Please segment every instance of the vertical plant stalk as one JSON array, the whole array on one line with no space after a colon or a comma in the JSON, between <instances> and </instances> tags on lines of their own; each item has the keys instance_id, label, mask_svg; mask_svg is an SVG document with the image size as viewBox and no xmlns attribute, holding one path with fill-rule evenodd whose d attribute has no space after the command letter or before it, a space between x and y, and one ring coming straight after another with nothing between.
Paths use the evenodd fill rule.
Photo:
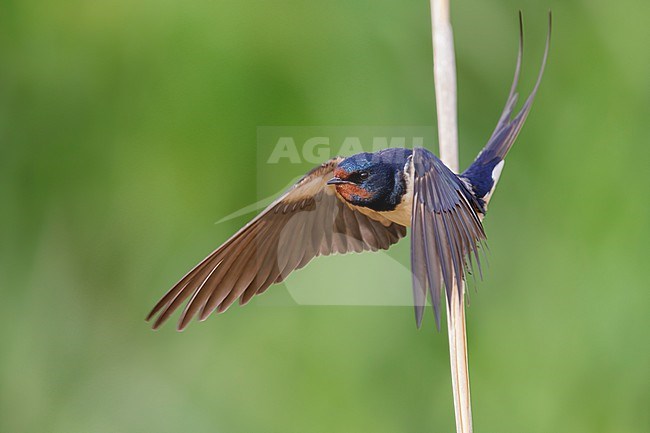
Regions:
<instances>
[{"instance_id":1,"label":"vertical plant stalk","mask_svg":"<svg viewBox=\"0 0 650 433\"><path fill-rule=\"evenodd\" d=\"M457 91L455 57L453 39L453 33L450 18L449 0L431 0L432 28L434 64L434 79L436 98L436 103L440 158L454 173L459 171L458 152L457 105Z\"/></svg>"},{"instance_id":2,"label":"vertical plant stalk","mask_svg":"<svg viewBox=\"0 0 650 433\"><path fill-rule=\"evenodd\" d=\"M430 0L431 6L434 67L434 76L440 158L454 173L459 171L458 157L457 92L455 59L449 0ZM472 433L471 403L468 365L464 294L463 284L459 287L454 283L451 297L447 299L447 319L452 385L457 433Z\"/></svg>"}]
</instances>

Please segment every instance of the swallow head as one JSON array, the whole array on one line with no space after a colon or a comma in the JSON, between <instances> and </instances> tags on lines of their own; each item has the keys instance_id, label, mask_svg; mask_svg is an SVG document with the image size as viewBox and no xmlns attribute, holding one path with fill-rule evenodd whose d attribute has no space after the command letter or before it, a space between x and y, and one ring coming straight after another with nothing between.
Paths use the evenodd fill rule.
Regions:
<instances>
[{"instance_id":1,"label":"swallow head","mask_svg":"<svg viewBox=\"0 0 650 433\"><path fill-rule=\"evenodd\" d=\"M334 171L334 177L326 183L335 186L337 193L347 201L356 206L366 207L376 211L391 211L401 202L401 198L405 191L404 170L405 158L398 158L397 162L383 156L379 153L361 153L344 159Z\"/></svg>"}]
</instances>

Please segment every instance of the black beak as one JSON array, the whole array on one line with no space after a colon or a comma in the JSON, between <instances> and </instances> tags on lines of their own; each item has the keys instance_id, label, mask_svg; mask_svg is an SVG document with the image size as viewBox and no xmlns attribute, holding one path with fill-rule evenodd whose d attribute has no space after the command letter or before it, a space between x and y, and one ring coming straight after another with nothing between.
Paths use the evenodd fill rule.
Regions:
<instances>
[{"instance_id":1,"label":"black beak","mask_svg":"<svg viewBox=\"0 0 650 433\"><path fill-rule=\"evenodd\" d=\"M327 185L331 185L348 184L352 183L352 182L338 178L339 177L333 177L333 178L328 181L327 180Z\"/></svg>"}]
</instances>

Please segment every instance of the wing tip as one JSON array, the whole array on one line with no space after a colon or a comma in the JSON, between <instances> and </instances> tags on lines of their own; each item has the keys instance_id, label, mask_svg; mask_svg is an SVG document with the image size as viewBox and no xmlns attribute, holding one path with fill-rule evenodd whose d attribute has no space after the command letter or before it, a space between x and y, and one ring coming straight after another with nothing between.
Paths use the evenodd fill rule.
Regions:
<instances>
[{"instance_id":1,"label":"wing tip","mask_svg":"<svg viewBox=\"0 0 650 433\"><path fill-rule=\"evenodd\" d=\"M155 331L159 329L166 320L166 318L162 318L162 316L159 316L154 322L152 326L152 329Z\"/></svg>"},{"instance_id":2,"label":"wing tip","mask_svg":"<svg viewBox=\"0 0 650 433\"><path fill-rule=\"evenodd\" d=\"M415 306L415 311L416 329L418 330L422 329L423 318L424 314L424 308L419 309L418 306ZM437 332L441 332L441 323L440 314L439 310L434 309L435 323Z\"/></svg>"},{"instance_id":3,"label":"wing tip","mask_svg":"<svg viewBox=\"0 0 650 433\"><path fill-rule=\"evenodd\" d=\"M156 312L153 308L147 315L144 320L146 321L144 322L150 322L154 315L155 315Z\"/></svg>"},{"instance_id":4,"label":"wing tip","mask_svg":"<svg viewBox=\"0 0 650 433\"><path fill-rule=\"evenodd\" d=\"M415 305L415 313L416 327L418 330L421 329L423 320L424 310L424 305Z\"/></svg>"},{"instance_id":5,"label":"wing tip","mask_svg":"<svg viewBox=\"0 0 650 433\"><path fill-rule=\"evenodd\" d=\"M179 319L176 329L177 331L182 332L189 324L192 321L193 317L188 315L182 314L180 318Z\"/></svg>"}]
</instances>

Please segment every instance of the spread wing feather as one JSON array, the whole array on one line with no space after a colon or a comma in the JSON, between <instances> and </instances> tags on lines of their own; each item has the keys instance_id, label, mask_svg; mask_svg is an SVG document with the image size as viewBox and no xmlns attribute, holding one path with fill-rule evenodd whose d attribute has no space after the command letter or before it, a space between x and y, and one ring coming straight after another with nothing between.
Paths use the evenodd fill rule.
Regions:
<instances>
[{"instance_id":1,"label":"spread wing feather","mask_svg":"<svg viewBox=\"0 0 650 433\"><path fill-rule=\"evenodd\" d=\"M440 300L442 289L446 292L447 300L452 294L452 288L455 283L461 288L464 283L464 275L470 270L472 254L479 268L480 264L478 252L480 245L486 238L477 210L479 205L464 183L434 155L426 149L418 148L413 151L412 161L414 178L412 218L411 259L416 323L420 327L428 290L431 299L438 327L440 322Z\"/></svg>"},{"instance_id":2,"label":"spread wing feather","mask_svg":"<svg viewBox=\"0 0 650 433\"><path fill-rule=\"evenodd\" d=\"M291 272L304 266L316 256L369 250L374 251L387 248L406 235L406 227L390 222L378 214L369 216L358 211L339 196L333 187L326 184L343 158L335 158L309 172L286 193L207 257L186 275L161 298L148 315L147 321L156 316L153 327L157 328L189 298L179 320L178 329L183 329L197 314L202 321L215 310L223 312L238 299L244 305L256 294L264 292L270 285L283 281Z\"/></svg>"}]
</instances>

